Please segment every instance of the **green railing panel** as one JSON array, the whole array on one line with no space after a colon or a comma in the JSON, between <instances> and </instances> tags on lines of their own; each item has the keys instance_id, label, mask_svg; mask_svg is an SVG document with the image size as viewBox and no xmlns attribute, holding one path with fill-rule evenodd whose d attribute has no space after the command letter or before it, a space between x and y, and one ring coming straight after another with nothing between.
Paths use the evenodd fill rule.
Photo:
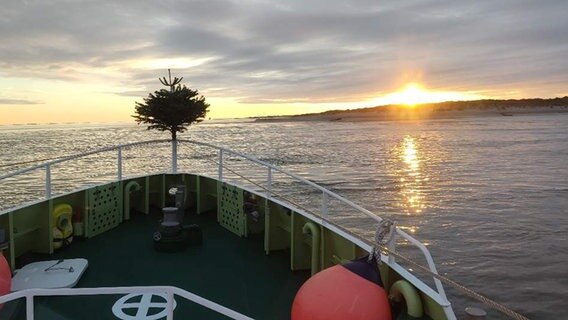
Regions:
<instances>
[{"instance_id":1,"label":"green railing panel","mask_svg":"<svg viewBox=\"0 0 568 320\"><path fill-rule=\"evenodd\" d=\"M222 183L220 187L220 191L218 210L218 216L220 225L239 236L246 236L246 219L243 206L243 190L225 183Z\"/></svg>"},{"instance_id":2,"label":"green railing panel","mask_svg":"<svg viewBox=\"0 0 568 320\"><path fill-rule=\"evenodd\" d=\"M122 207L121 186L118 182L92 188L88 190L88 202L89 208L88 217L88 221L86 229L86 237L92 237L118 226L122 219Z\"/></svg>"}]
</instances>

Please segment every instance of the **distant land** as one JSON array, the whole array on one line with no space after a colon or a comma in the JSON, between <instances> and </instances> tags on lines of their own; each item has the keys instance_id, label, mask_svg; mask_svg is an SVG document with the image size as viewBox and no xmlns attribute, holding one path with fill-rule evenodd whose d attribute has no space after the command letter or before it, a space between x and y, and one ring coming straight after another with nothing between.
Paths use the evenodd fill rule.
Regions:
<instances>
[{"instance_id":1,"label":"distant land","mask_svg":"<svg viewBox=\"0 0 568 320\"><path fill-rule=\"evenodd\" d=\"M444 119L483 116L512 116L526 114L563 113L568 114L568 96L560 98L542 99L541 98L501 100L489 99L466 101L454 101L424 104L419 104L415 106L399 105L389 105L355 109L341 110L334 110L318 113L284 116L254 117L256 122L303 121L368 121L401 120Z\"/></svg>"}]
</instances>

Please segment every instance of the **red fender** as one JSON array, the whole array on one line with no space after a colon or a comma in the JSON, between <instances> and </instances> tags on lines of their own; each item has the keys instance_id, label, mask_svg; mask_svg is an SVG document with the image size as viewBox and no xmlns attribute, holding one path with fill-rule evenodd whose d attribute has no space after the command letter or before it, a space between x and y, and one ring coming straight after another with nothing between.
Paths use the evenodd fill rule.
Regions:
<instances>
[{"instance_id":1,"label":"red fender","mask_svg":"<svg viewBox=\"0 0 568 320\"><path fill-rule=\"evenodd\" d=\"M385 290L378 285L359 276L339 264L316 274L304 283L296 295L292 307L291 320L343 320L347 319L354 320L391 320L391 314L390 305Z\"/></svg>"},{"instance_id":2,"label":"red fender","mask_svg":"<svg viewBox=\"0 0 568 320\"><path fill-rule=\"evenodd\" d=\"M0 296L10 293L11 289L11 283L12 279L10 267L6 259L2 253L0 253ZM1 303L0 306L0 310L1 310L3 306Z\"/></svg>"}]
</instances>

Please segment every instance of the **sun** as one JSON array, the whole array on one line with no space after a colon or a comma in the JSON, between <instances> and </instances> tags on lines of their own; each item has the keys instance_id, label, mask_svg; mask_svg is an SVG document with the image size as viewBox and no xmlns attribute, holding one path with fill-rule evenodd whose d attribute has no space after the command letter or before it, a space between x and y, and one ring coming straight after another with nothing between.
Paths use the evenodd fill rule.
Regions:
<instances>
[{"instance_id":1,"label":"sun","mask_svg":"<svg viewBox=\"0 0 568 320\"><path fill-rule=\"evenodd\" d=\"M405 86L403 90L396 93L394 95L395 100L398 100L397 103L405 105L409 107L413 107L418 104L430 102L431 98L431 93L427 92L422 86L416 83L410 83Z\"/></svg>"},{"instance_id":2,"label":"sun","mask_svg":"<svg viewBox=\"0 0 568 320\"><path fill-rule=\"evenodd\" d=\"M447 101L462 101L471 100L486 99L487 97L474 91L452 91L430 90L424 85L417 82L410 82L405 84L402 88L394 92L383 95L370 101L370 104L374 106L381 105L401 105L410 108L415 108L422 104L435 103Z\"/></svg>"}]
</instances>

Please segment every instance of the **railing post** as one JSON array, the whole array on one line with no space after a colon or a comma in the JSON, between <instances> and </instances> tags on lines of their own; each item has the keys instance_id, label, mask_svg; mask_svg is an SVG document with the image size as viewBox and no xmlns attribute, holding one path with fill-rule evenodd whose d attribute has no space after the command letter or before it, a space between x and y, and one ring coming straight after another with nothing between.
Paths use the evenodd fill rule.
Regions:
<instances>
[{"instance_id":1,"label":"railing post","mask_svg":"<svg viewBox=\"0 0 568 320\"><path fill-rule=\"evenodd\" d=\"M32 294L28 293L27 295L26 293L26 319L29 320L33 320L34 318L34 302L33 298L34 298Z\"/></svg>"},{"instance_id":2,"label":"railing post","mask_svg":"<svg viewBox=\"0 0 568 320\"><path fill-rule=\"evenodd\" d=\"M51 197L51 169L50 164L46 164L45 167L46 172L45 181L45 195L46 199L50 199Z\"/></svg>"},{"instance_id":3,"label":"railing post","mask_svg":"<svg viewBox=\"0 0 568 320\"><path fill-rule=\"evenodd\" d=\"M322 198L321 211L322 217L323 217L327 219L328 217L328 196L326 192L322 192Z\"/></svg>"},{"instance_id":4,"label":"railing post","mask_svg":"<svg viewBox=\"0 0 568 320\"><path fill-rule=\"evenodd\" d=\"M268 167L267 188L267 198L271 198L272 180L272 168L270 167Z\"/></svg>"},{"instance_id":5,"label":"railing post","mask_svg":"<svg viewBox=\"0 0 568 320\"><path fill-rule=\"evenodd\" d=\"M119 146L118 149L118 158L117 169L117 173L118 181L121 181L122 179L122 146Z\"/></svg>"},{"instance_id":6,"label":"railing post","mask_svg":"<svg viewBox=\"0 0 568 320\"><path fill-rule=\"evenodd\" d=\"M223 153L224 155L223 149L219 149L219 160L218 175L218 179L219 181L223 181Z\"/></svg>"},{"instance_id":7,"label":"railing post","mask_svg":"<svg viewBox=\"0 0 568 320\"><path fill-rule=\"evenodd\" d=\"M166 319L169 320L173 320L174 316L174 296L173 291L172 293L171 290L166 293L167 297L167 315Z\"/></svg>"},{"instance_id":8,"label":"railing post","mask_svg":"<svg viewBox=\"0 0 568 320\"><path fill-rule=\"evenodd\" d=\"M172 173L175 174L177 173L177 140L172 140Z\"/></svg>"}]
</instances>

